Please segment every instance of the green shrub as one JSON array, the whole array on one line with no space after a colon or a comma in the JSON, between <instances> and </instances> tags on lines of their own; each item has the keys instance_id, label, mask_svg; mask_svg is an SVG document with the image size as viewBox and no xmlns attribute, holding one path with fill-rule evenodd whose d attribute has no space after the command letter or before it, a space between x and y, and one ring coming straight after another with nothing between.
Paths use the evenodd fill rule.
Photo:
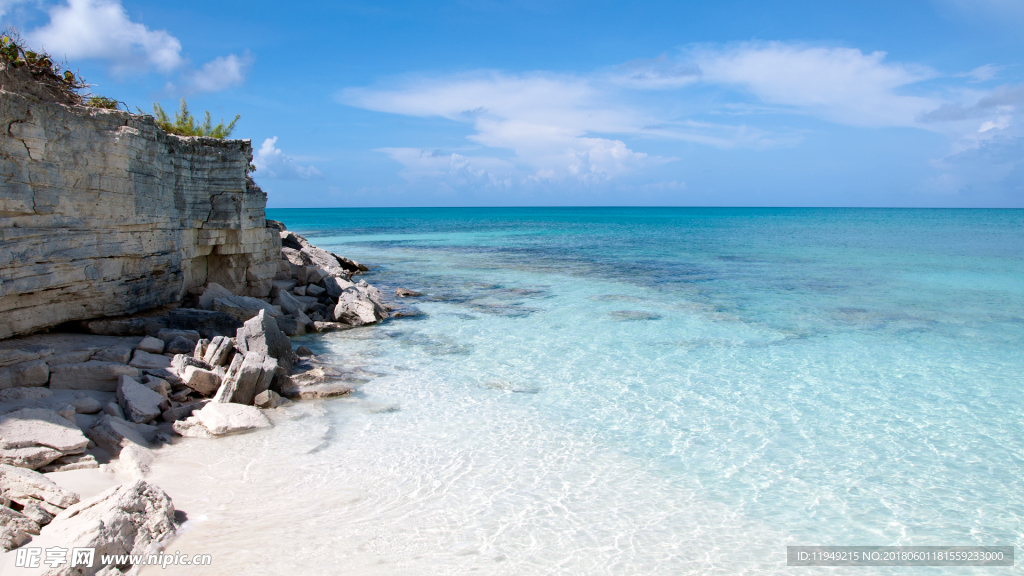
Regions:
<instances>
[{"instance_id":1,"label":"green shrub","mask_svg":"<svg viewBox=\"0 0 1024 576\"><path fill-rule=\"evenodd\" d=\"M166 113L158 103L153 103L154 115L157 125L169 133L184 136L201 136L221 139L226 138L230 135L241 115L237 115L229 124L225 125L223 120L216 126L212 125L210 112L206 111L204 123L198 123L187 107L186 101L182 97L180 110L176 112L173 123Z\"/></svg>"},{"instance_id":2,"label":"green shrub","mask_svg":"<svg viewBox=\"0 0 1024 576\"><path fill-rule=\"evenodd\" d=\"M91 95L85 100L84 105L91 107L107 109L118 109L118 103L116 100L102 96Z\"/></svg>"}]
</instances>

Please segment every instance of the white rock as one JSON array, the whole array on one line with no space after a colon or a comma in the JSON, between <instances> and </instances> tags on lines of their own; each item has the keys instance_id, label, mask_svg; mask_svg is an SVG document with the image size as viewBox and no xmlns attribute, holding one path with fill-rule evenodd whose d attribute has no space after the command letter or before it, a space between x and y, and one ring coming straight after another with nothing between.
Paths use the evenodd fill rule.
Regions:
<instances>
[{"instance_id":1,"label":"white rock","mask_svg":"<svg viewBox=\"0 0 1024 576\"><path fill-rule=\"evenodd\" d=\"M76 413L83 414L94 414L102 411L103 405L97 400L88 396L74 398L71 403L75 408Z\"/></svg>"},{"instance_id":2,"label":"white rock","mask_svg":"<svg viewBox=\"0 0 1024 576\"><path fill-rule=\"evenodd\" d=\"M91 574L100 568L98 561L102 555L146 554L174 534L174 508L171 499L159 488L142 480L137 480L110 489L94 497L76 504L56 516L52 522L41 531L38 540L40 547L59 545L65 548L95 548L95 568L81 574Z\"/></svg>"},{"instance_id":3,"label":"white rock","mask_svg":"<svg viewBox=\"0 0 1024 576\"><path fill-rule=\"evenodd\" d=\"M254 400L255 407L267 409L277 408L290 402L286 399L282 398L279 394L271 390L265 390L256 396Z\"/></svg>"},{"instance_id":4,"label":"white rock","mask_svg":"<svg viewBox=\"0 0 1024 576\"><path fill-rule=\"evenodd\" d=\"M202 294L199 299L199 307L206 310L212 310L214 300L218 298L227 298L233 295L232 293L221 285L215 282L209 282L206 286Z\"/></svg>"},{"instance_id":5,"label":"white rock","mask_svg":"<svg viewBox=\"0 0 1024 576\"><path fill-rule=\"evenodd\" d=\"M45 385L49 378L49 368L45 360L34 360L17 364L4 368L0 368L0 388L21 387L32 387Z\"/></svg>"},{"instance_id":6,"label":"white rock","mask_svg":"<svg viewBox=\"0 0 1024 576\"><path fill-rule=\"evenodd\" d=\"M124 412L127 420L138 423L149 423L156 419L161 413L166 400L164 397L129 377L123 376L119 384L117 392L118 403Z\"/></svg>"},{"instance_id":7,"label":"white rock","mask_svg":"<svg viewBox=\"0 0 1024 576\"><path fill-rule=\"evenodd\" d=\"M186 368L182 378L186 386L203 395L209 396L215 393L221 385L221 377L215 372L192 366Z\"/></svg>"},{"instance_id":8,"label":"white rock","mask_svg":"<svg viewBox=\"0 0 1024 576\"><path fill-rule=\"evenodd\" d=\"M173 422L172 427L174 431L184 437L201 438L211 438L215 437L201 422L198 417L193 415L183 420Z\"/></svg>"},{"instance_id":9,"label":"white rock","mask_svg":"<svg viewBox=\"0 0 1024 576\"><path fill-rule=\"evenodd\" d=\"M141 369L150 369L169 368L171 364L171 359L165 356L157 354L153 354L142 350L136 350L129 365Z\"/></svg>"},{"instance_id":10,"label":"white rock","mask_svg":"<svg viewBox=\"0 0 1024 576\"><path fill-rule=\"evenodd\" d=\"M149 443L139 432L135 427L123 419L110 416L103 416L97 424L87 431L88 437L98 446L112 456L119 454L122 448L131 444L136 444L143 447L148 447Z\"/></svg>"},{"instance_id":11,"label":"white rock","mask_svg":"<svg viewBox=\"0 0 1024 576\"><path fill-rule=\"evenodd\" d=\"M165 344L163 340L149 336L147 336L138 344L137 349L146 352L154 354L162 354L164 350Z\"/></svg>"},{"instance_id":12,"label":"white rock","mask_svg":"<svg viewBox=\"0 0 1024 576\"><path fill-rule=\"evenodd\" d=\"M39 534L40 526L35 522L22 514L4 506L0 506L0 550L9 551L21 546L30 541L33 535Z\"/></svg>"},{"instance_id":13,"label":"white rock","mask_svg":"<svg viewBox=\"0 0 1024 576\"><path fill-rule=\"evenodd\" d=\"M151 450L134 444L130 444L122 449L118 456L117 467L125 472L134 479L140 479L145 477L149 473L151 465L155 459L155 456Z\"/></svg>"},{"instance_id":14,"label":"white rock","mask_svg":"<svg viewBox=\"0 0 1024 576\"><path fill-rule=\"evenodd\" d=\"M89 441L75 425L52 410L37 408L24 408L0 416L0 448L10 449L37 446L48 446L64 453L83 452Z\"/></svg>"},{"instance_id":15,"label":"white rock","mask_svg":"<svg viewBox=\"0 0 1024 576\"><path fill-rule=\"evenodd\" d=\"M50 373L50 389L92 390L111 392L116 391L118 381L121 376L126 375L137 379L141 374L137 368L118 363L91 360L81 364L71 364L52 367Z\"/></svg>"},{"instance_id":16,"label":"white rock","mask_svg":"<svg viewBox=\"0 0 1024 576\"><path fill-rule=\"evenodd\" d=\"M108 415L122 419L125 419L125 415L123 410L118 403L114 402L110 402L103 407L103 413Z\"/></svg>"},{"instance_id":17,"label":"white rock","mask_svg":"<svg viewBox=\"0 0 1024 576\"><path fill-rule=\"evenodd\" d=\"M271 427L270 421L256 407L239 404L211 402L202 409L195 413L200 422L211 433L218 436L248 431L263 428Z\"/></svg>"},{"instance_id":18,"label":"white rock","mask_svg":"<svg viewBox=\"0 0 1024 576\"><path fill-rule=\"evenodd\" d=\"M5 465L0 465L0 497L19 502L32 500L45 502L60 508L66 508L80 501L79 495L61 487L40 473L22 468Z\"/></svg>"},{"instance_id":19,"label":"white rock","mask_svg":"<svg viewBox=\"0 0 1024 576\"><path fill-rule=\"evenodd\" d=\"M63 456L62 452L46 446L33 446L29 447L8 449L0 449L0 464L4 464L22 468L26 468L34 470L42 467L54 461Z\"/></svg>"}]
</instances>

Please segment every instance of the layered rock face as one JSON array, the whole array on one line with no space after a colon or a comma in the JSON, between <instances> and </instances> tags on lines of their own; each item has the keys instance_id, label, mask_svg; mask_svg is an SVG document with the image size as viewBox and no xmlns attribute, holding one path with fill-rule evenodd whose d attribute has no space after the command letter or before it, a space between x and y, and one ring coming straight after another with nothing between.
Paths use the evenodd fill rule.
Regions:
<instances>
[{"instance_id":1,"label":"layered rock face","mask_svg":"<svg viewBox=\"0 0 1024 576\"><path fill-rule=\"evenodd\" d=\"M266 195L245 176L253 154L249 141L178 137L159 130L151 117L131 115L125 112L46 103L0 89L0 339L32 332L69 321L125 315L182 299L189 290L215 281L235 294L268 297L281 257L281 241L276 229L267 229L264 214Z\"/></svg>"}]
</instances>

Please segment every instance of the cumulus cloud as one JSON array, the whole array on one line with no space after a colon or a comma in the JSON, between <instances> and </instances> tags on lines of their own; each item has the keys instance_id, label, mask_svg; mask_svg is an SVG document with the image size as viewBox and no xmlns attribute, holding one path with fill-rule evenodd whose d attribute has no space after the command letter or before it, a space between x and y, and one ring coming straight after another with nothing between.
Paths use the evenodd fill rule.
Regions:
<instances>
[{"instance_id":1,"label":"cumulus cloud","mask_svg":"<svg viewBox=\"0 0 1024 576\"><path fill-rule=\"evenodd\" d=\"M885 52L862 53L859 49L811 47L778 43L762 44L746 44L722 50L703 48L694 51L693 57L701 72L701 80L707 83L737 86L749 91L766 103L787 106L802 113L811 113L839 123L868 126L914 126L918 116L939 106L941 101L933 97L903 94L901 90L938 75L924 66L887 63Z\"/></svg>"},{"instance_id":2,"label":"cumulus cloud","mask_svg":"<svg viewBox=\"0 0 1024 576\"><path fill-rule=\"evenodd\" d=\"M278 136L266 139L254 155L253 162L257 169L257 176L276 179L308 179L319 178L324 175L313 166L303 166L298 164L295 159L284 154L276 145Z\"/></svg>"},{"instance_id":3,"label":"cumulus cloud","mask_svg":"<svg viewBox=\"0 0 1024 576\"><path fill-rule=\"evenodd\" d=\"M115 0L68 0L67 4L55 6L49 10L50 20L47 24L31 32L28 36L32 42L37 43L51 53L69 58L99 58L111 60L114 70L124 72L152 67L162 72L171 72L183 63L181 42L165 30L152 30L140 23L132 22L119 2Z\"/></svg>"},{"instance_id":4,"label":"cumulus cloud","mask_svg":"<svg viewBox=\"0 0 1024 576\"><path fill-rule=\"evenodd\" d=\"M109 61L111 73L121 76L153 70L175 78L166 85L169 91L177 93L190 93L219 91L242 83L252 62L251 54L221 56L207 62L197 69L182 53L182 43L166 30L154 30L141 23L131 21L119 0L68 0L49 9L49 22L27 33L27 38L55 56L71 59L97 59ZM35 0L0 0L0 14L15 4L41 3Z\"/></svg>"},{"instance_id":5,"label":"cumulus cloud","mask_svg":"<svg viewBox=\"0 0 1024 576\"><path fill-rule=\"evenodd\" d=\"M456 77L412 80L393 88L359 88L346 90L340 95L343 102L367 109L423 117L435 116L471 124L476 131L468 139L487 148L507 150L515 154L512 159L473 157L469 165L478 166L496 181L505 181L512 165L518 166L519 178L526 180L553 180L572 178L587 182L604 181L648 164L666 161L631 149L620 139L600 137L599 133L636 133L649 119L603 100L604 95L586 79L546 74L516 75L487 72ZM418 171L424 157L390 149L391 156L405 165L407 173Z\"/></svg>"},{"instance_id":6,"label":"cumulus cloud","mask_svg":"<svg viewBox=\"0 0 1024 576\"><path fill-rule=\"evenodd\" d=\"M247 51L241 57L233 54L216 58L204 64L200 69L186 74L186 89L190 92L216 92L243 83L247 72L252 63L252 55Z\"/></svg>"}]
</instances>

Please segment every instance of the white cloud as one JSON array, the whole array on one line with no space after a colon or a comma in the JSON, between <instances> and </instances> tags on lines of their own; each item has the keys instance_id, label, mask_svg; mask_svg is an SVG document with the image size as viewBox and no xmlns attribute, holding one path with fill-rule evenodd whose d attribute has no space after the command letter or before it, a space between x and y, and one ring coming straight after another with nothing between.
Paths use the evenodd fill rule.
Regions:
<instances>
[{"instance_id":1,"label":"white cloud","mask_svg":"<svg viewBox=\"0 0 1024 576\"><path fill-rule=\"evenodd\" d=\"M323 177L322 173L313 166L303 166L296 163L295 159L284 154L276 145L278 136L266 139L254 155L253 162L257 169L257 177L264 177L278 179L309 179Z\"/></svg>"},{"instance_id":2,"label":"white cloud","mask_svg":"<svg viewBox=\"0 0 1024 576\"><path fill-rule=\"evenodd\" d=\"M115 71L124 72L152 67L166 73L178 68L183 62L181 42L165 30L152 30L142 24L131 21L121 4L115 0L68 0L67 4L56 6L49 10L50 19L49 23L31 32L28 38L52 54L69 58L100 58L112 61Z\"/></svg>"},{"instance_id":3,"label":"white cloud","mask_svg":"<svg viewBox=\"0 0 1024 576\"><path fill-rule=\"evenodd\" d=\"M885 63L885 52L864 53L857 49L809 47L777 43L747 44L724 50L704 49L694 50L693 57L702 74L702 81L707 83L739 86L751 92L764 102L791 107L796 111L814 114L839 123L868 126L914 126L918 116L939 106L941 101L931 97L901 94L900 90L936 76L935 72L921 66Z\"/></svg>"},{"instance_id":4,"label":"white cloud","mask_svg":"<svg viewBox=\"0 0 1024 576\"><path fill-rule=\"evenodd\" d=\"M250 52L245 52L241 57L233 54L216 58L202 66L202 68L187 75L187 89L191 92L216 92L242 83L245 79L246 73L252 62L252 58Z\"/></svg>"},{"instance_id":5,"label":"white cloud","mask_svg":"<svg viewBox=\"0 0 1024 576\"><path fill-rule=\"evenodd\" d=\"M341 94L341 101L367 109L423 117L435 116L472 124L476 132L468 138L484 147L513 151L511 159L472 157L469 164L487 172L487 178L500 183L510 177L511 166L516 166L516 177L525 180L557 180L570 177L585 182L604 181L646 165L666 161L631 149L621 140L595 136L599 133L637 133L649 119L604 100L605 95L586 79L546 74L512 75L490 72L449 78L414 80L392 89L348 89ZM389 148L391 156L405 165L407 174L419 172L426 163L442 170L434 152L429 157Z\"/></svg>"}]
</instances>

